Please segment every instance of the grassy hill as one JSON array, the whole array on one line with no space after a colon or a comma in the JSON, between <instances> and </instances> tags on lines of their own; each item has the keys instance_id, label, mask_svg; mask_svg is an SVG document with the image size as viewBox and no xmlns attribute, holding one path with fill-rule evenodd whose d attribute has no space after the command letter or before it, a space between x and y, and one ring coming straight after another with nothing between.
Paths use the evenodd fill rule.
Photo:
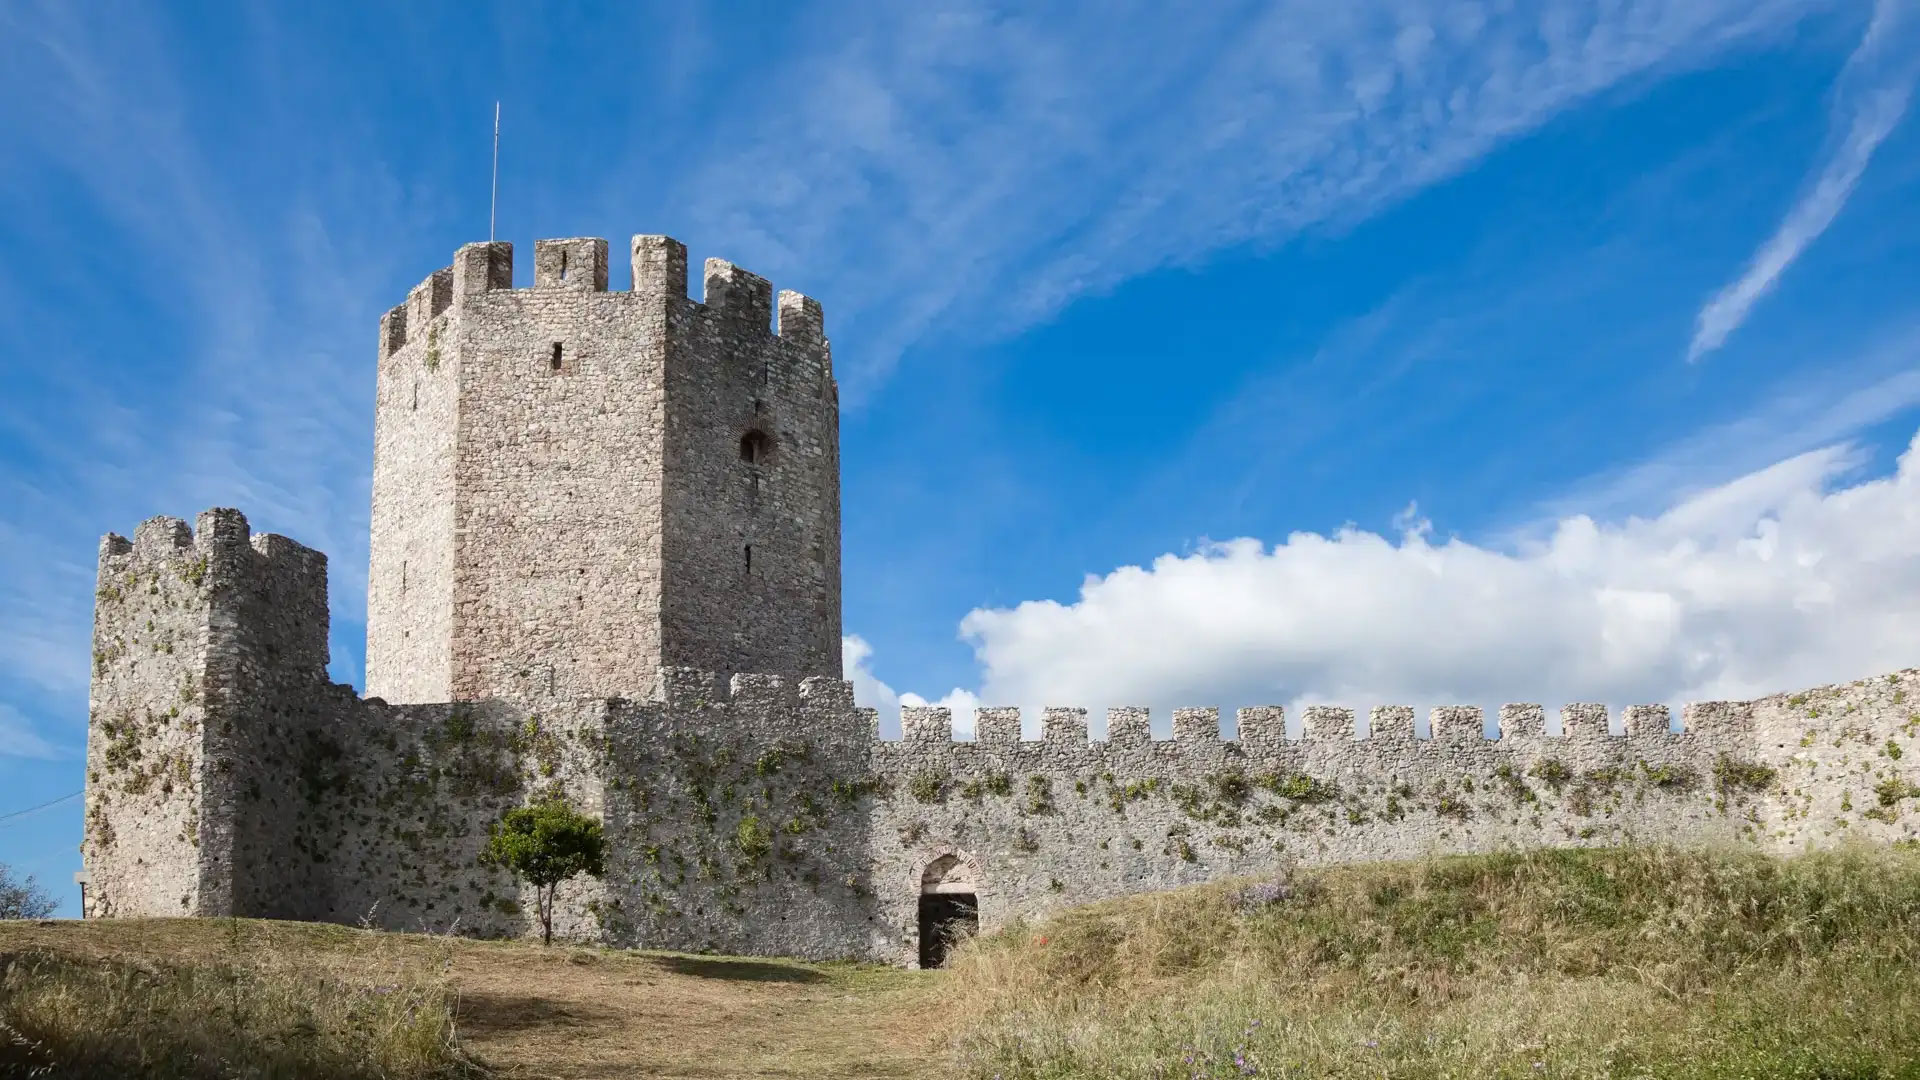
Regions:
<instances>
[{"instance_id":1,"label":"grassy hill","mask_svg":"<svg viewBox=\"0 0 1920 1080\"><path fill-rule=\"evenodd\" d=\"M1283 887L1212 886L1083 908L1036 927L1017 927L974 943L944 986L958 1057L973 1075L1019 1078L1088 1077L1589 1078L1920 1078L1920 852L1871 849L1780 859L1753 853L1615 849L1547 851L1340 868L1297 875Z\"/></svg>"},{"instance_id":2,"label":"grassy hill","mask_svg":"<svg viewBox=\"0 0 1920 1080\"><path fill-rule=\"evenodd\" d=\"M0 924L0 1076L317 1077L934 1077L1689 1077L1920 1078L1920 852L1868 848L1782 860L1751 853L1617 849L1497 855L1302 871L1283 882L1227 883L1094 905L973 941L947 973L495 943L239 919Z\"/></svg>"}]
</instances>

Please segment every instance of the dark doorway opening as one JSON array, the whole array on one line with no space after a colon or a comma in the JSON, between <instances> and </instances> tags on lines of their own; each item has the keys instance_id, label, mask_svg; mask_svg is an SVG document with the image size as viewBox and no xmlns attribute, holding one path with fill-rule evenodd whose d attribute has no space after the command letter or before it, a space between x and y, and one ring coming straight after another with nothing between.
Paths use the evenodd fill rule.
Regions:
<instances>
[{"instance_id":1,"label":"dark doorway opening","mask_svg":"<svg viewBox=\"0 0 1920 1080\"><path fill-rule=\"evenodd\" d=\"M943 967L952 948L962 939L978 931L978 905L975 893L953 892L922 894L919 899L919 966L924 969Z\"/></svg>"}]
</instances>

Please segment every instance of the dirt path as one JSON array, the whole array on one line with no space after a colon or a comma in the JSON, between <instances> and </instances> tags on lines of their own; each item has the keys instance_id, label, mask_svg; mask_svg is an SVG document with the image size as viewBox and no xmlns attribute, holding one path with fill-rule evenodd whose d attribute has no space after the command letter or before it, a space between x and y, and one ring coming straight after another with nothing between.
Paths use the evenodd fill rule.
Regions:
<instances>
[{"instance_id":1,"label":"dirt path","mask_svg":"<svg viewBox=\"0 0 1920 1080\"><path fill-rule=\"evenodd\" d=\"M720 1077L864 1078L946 1076L931 1022L935 974L846 965L584 949L367 932L307 924L182 919L0 923L0 949L41 948L126 959L242 961L262 955L371 976L395 968L443 972L458 995L457 1019L462 1043L505 1078Z\"/></svg>"},{"instance_id":2,"label":"dirt path","mask_svg":"<svg viewBox=\"0 0 1920 1080\"><path fill-rule=\"evenodd\" d=\"M509 1075L575 1078L628 1076L685 1077L898 1077L939 1075L926 1065L939 1054L925 1032L925 978L909 973L738 959L582 951L545 955L523 948L460 957L452 974L461 994L459 1017L468 1044L487 1061L512 1065Z\"/></svg>"}]
</instances>

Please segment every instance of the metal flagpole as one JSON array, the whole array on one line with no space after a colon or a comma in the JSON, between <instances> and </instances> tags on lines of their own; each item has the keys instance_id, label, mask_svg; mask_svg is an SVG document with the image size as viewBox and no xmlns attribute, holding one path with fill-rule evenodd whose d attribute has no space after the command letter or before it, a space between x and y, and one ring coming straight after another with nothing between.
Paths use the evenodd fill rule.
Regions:
<instances>
[{"instance_id":1,"label":"metal flagpole","mask_svg":"<svg viewBox=\"0 0 1920 1080\"><path fill-rule=\"evenodd\" d=\"M490 203L489 226L489 243L493 242L495 234L495 221L497 209L497 186L500 110L500 103L496 102L493 142L492 189Z\"/></svg>"}]
</instances>

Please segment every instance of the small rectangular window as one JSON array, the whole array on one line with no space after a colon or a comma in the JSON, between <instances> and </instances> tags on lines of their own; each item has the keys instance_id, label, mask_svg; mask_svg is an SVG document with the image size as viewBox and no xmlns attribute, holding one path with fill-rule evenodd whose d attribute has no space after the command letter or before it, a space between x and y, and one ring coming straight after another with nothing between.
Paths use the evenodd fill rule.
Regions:
<instances>
[{"instance_id":1,"label":"small rectangular window","mask_svg":"<svg viewBox=\"0 0 1920 1080\"><path fill-rule=\"evenodd\" d=\"M555 372L561 371L563 366L563 343L554 341L551 348L550 361L551 370Z\"/></svg>"}]
</instances>

